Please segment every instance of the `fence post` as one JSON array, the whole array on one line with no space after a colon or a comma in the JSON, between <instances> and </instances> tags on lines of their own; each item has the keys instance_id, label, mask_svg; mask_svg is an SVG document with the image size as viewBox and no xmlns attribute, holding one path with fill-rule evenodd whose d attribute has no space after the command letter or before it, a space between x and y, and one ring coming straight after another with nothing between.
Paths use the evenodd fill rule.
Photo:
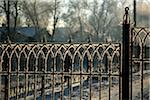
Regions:
<instances>
[{"instance_id":1,"label":"fence post","mask_svg":"<svg viewBox=\"0 0 150 100\"><path fill-rule=\"evenodd\" d=\"M123 47L122 51L123 49L122 54L123 52L122 61L122 100L129 100L129 46L130 32L130 20L129 13L129 9L127 6L125 9L125 13L123 17Z\"/></svg>"}]
</instances>

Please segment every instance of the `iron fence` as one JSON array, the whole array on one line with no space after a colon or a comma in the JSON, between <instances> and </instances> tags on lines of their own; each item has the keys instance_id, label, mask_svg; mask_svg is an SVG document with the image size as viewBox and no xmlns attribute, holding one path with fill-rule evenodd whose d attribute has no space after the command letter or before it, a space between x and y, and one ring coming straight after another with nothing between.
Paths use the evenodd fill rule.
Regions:
<instances>
[{"instance_id":1,"label":"iron fence","mask_svg":"<svg viewBox=\"0 0 150 100\"><path fill-rule=\"evenodd\" d=\"M87 99L92 100L95 98L96 100L103 99L109 99L116 98L114 100L121 99L121 79L120 75L121 71L121 49L120 44L0 44L0 73L1 79L0 94L2 99L18 100L22 98L29 100L30 99L55 100L59 99L76 100Z\"/></svg>"},{"instance_id":2,"label":"iron fence","mask_svg":"<svg viewBox=\"0 0 150 100\"><path fill-rule=\"evenodd\" d=\"M149 100L149 90L150 66L150 28L130 28L130 17L128 13L129 9L130 8L126 7L125 12L123 24L123 40L122 44L118 43L98 44L93 43L83 44L24 44L0 44L0 96L2 100L19 100L23 99L28 100L34 100L38 99L43 100L100 100L106 100L104 99L113 100L130 100L128 99L135 100L139 99L144 100Z\"/></svg>"},{"instance_id":3,"label":"iron fence","mask_svg":"<svg viewBox=\"0 0 150 100\"><path fill-rule=\"evenodd\" d=\"M149 100L149 84L148 80L150 79L150 28L142 27L135 27L131 29L131 40L130 38L131 44L131 57L130 64L131 62L130 72L131 84L130 91L131 95L130 96L131 100L133 99L133 100L137 99L144 100Z\"/></svg>"}]
</instances>

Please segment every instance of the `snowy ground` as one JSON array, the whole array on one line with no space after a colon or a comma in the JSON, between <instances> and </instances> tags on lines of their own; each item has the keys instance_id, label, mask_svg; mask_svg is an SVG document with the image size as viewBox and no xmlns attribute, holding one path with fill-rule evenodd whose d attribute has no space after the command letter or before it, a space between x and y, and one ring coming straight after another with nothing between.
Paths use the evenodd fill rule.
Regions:
<instances>
[{"instance_id":1,"label":"snowy ground","mask_svg":"<svg viewBox=\"0 0 150 100\"><path fill-rule=\"evenodd\" d=\"M63 96L64 100L69 100L70 95L72 99L73 100L80 100L81 97L82 99L83 100L90 100L90 94L91 96L91 100L109 100L109 90L110 88L110 99L113 100L119 100L119 80L117 77L116 80L112 81L109 89L109 83L108 81L101 82L101 88L100 90L100 85L97 80L92 80L92 85L91 82L89 80L85 80L82 85L82 89L80 91L80 86L75 86L77 87L72 88L72 94L70 90L66 85L64 88L64 92ZM141 96L141 79L139 75L137 74L138 75L133 75L132 82L132 100L140 100ZM144 96L143 94L144 99L142 100L150 100L149 96L150 94L150 74L148 73L149 74L144 74L143 83L143 90ZM60 94L62 93L59 92L55 93L55 100L59 100L59 97L62 95ZM46 100L51 100L51 93L50 93L46 95ZM42 100L42 98L40 97L38 97L37 100ZM33 100L31 99L27 98L29 99L27 100ZM91 93L90 91L91 89ZM13 98L12 100L14 100ZM89 88L90 87L92 88ZM102 98L99 98L100 97Z\"/></svg>"},{"instance_id":2,"label":"snowy ground","mask_svg":"<svg viewBox=\"0 0 150 100\"><path fill-rule=\"evenodd\" d=\"M138 76L133 76L132 87L132 100L140 100L141 96L141 81L140 76L136 75ZM144 75L143 84L143 98L144 96L143 100L150 100L149 96L150 94L150 75ZM112 84L114 85L111 85L111 94L110 96L111 100L119 100L119 85L116 83L118 82ZM92 86L91 90L92 92L91 91L91 96L92 100L99 100L99 85L98 83L94 83L90 86ZM101 94L101 100L109 100L109 87L107 82L102 85ZM89 86L83 86L82 99L83 100L89 100L90 97L89 96L90 91L88 87ZM72 100L79 100L80 98L80 91L78 88L77 90L72 93L74 93L72 97Z\"/></svg>"}]
</instances>

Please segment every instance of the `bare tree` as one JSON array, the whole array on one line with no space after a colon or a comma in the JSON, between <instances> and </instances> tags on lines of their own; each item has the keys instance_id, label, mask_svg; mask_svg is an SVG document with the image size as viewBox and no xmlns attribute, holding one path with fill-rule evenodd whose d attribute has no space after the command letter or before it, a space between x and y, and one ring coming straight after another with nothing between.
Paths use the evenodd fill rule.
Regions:
<instances>
[{"instance_id":1,"label":"bare tree","mask_svg":"<svg viewBox=\"0 0 150 100\"><path fill-rule=\"evenodd\" d=\"M76 38L74 36L80 35L80 40L85 40L82 38L86 37L82 35L86 32L85 31L86 27L88 26L86 22L87 22L87 14L86 10L87 12L85 5L84 7L85 2L88 2L85 0L81 0L83 1L79 0L74 1L76 0L70 0L68 4L67 13L66 12L63 16L63 18L67 24L66 28L67 27L69 29L70 33L70 38L72 37Z\"/></svg>"},{"instance_id":2,"label":"bare tree","mask_svg":"<svg viewBox=\"0 0 150 100\"><path fill-rule=\"evenodd\" d=\"M31 27L32 26L34 27L36 36L37 36L39 40L37 41L43 41L43 35L41 31L44 30L41 28L46 27L47 27L48 23L48 18L49 14L48 13L50 9L50 8L48 9L49 4L48 6L45 2L41 2L40 0L30 0L26 1L28 0L23 0L22 3L22 9L23 15L27 20L28 21L30 22L30 25L27 25ZM46 6L48 8L42 8Z\"/></svg>"},{"instance_id":3,"label":"bare tree","mask_svg":"<svg viewBox=\"0 0 150 100\"><path fill-rule=\"evenodd\" d=\"M11 13L12 16L14 20L14 31L16 31L17 23L18 18L19 14L19 9L20 11L19 5L19 1L18 0L14 0L16 1L12 2L13 10Z\"/></svg>"},{"instance_id":4,"label":"bare tree","mask_svg":"<svg viewBox=\"0 0 150 100\"><path fill-rule=\"evenodd\" d=\"M60 10L59 12L60 8L60 1L58 0L53 0L48 2L46 1L34 0L34 1L32 0L28 1L24 0L23 3L23 10L24 14L32 23L32 24L36 29L36 33L40 32L41 31L40 28L42 27L46 28L48 26L49 22L50 19L54 19L50 21L53 21L53 30L51 34L52 39L53 41L53 35L55 34L57 23L59 18Z\"/></svg>"},{"instance_id":5,"label":"bare tree","mask_svg":"<svg viewBox=\"0 0 150 100\"><path fill-rule=\"evenodd\" d=\"M136 8L137 8L136 14L137 16L136 21L137 19L137 26L142 26L149 27L150 25L150 10L147 9L150 9L150 7L147 0L147 3L146 0L144 1L146 2L142 1L138 1L137 4Z\"/></svg>"},{"instance_id":6,"label":"bare tree","mask_svg":"<svg viewBox=\"0 0 150 100\"><path fill-rule=\"evenodd\" d=\"M117 13L117 12L115 8L116 6L117 8L117 2L116 2L113 0L109 1L111 0L103 0L102 4L99 0L94 0L93 3L93 5L89 7L91 11L91 14L89 18L89 23L92 28L93 28L92 33L96 34L97 41L99 41L99 37L103 38L104 40L106 36L112 32L113 26L114 25L118 24L113 22L117 22L118 20L117 15L116 17Z\"/></svg>"},{"instance_id":7,"label":"bare tree","mask_svg":"<svg viewBox=\"0 0 150 100\"><path fill-rule=\"evenodd\" d=\"M1 2L1 6L0 4L1 10L1 12L5 14L6 18L7 32L6 34L5 32L6 36L5 38L7 38L7 40L10 36L10 2L11 1L7 0L8 1L4 0L2 1Z\"/></svg>"},{"instance_id":8,"label":"bare tree","mask_svg":"<svg viewBox=\"0 0 150 100\"><path fill-rule=\"evenodd\" d=\"M38 17L39 17L37 13L38 5L37 4L37 0L32 1L34 2L24 0L23 3L23 7L22 11L24 14L24 16L31 20L33 26L38 27L39 26L38 23Z\"/></svg>"},{"instance_id":9,"label":"bare tree","mask_svg":"<svg viewBox=\"0 0 150 100\"><path fill-rule=\"evenodd\" d=\"M124 8L126 5L131 6L131 4L127 4L127 1L125 0L92 0L88 1L86 0L78 1L80 0L73 1L75 0L70 0L71 7L70 5L69 8L69 9L67 14L65 15L67 16L66 21L71 30L80 30L81 33L85 33L84 37L88 35L90 35L93 41L105 41L108 36L112 37L113 40L121 40L121 27L120 22L121 24Z\"/></svg>"},{"instance_id":10,"label":"bare tree","mask_svg":"<svg viewBox=\"0 0 150 100\"><path fill-rule=\"evenodd\" d=\"M58 20L58 15L59 11L58 13L59 5L60 2L58 0L54 0L53 11L52 10L53 22L53 27L52 36L52 40L53 42L53 37L55 33L56 29L56 27Z\"/></svg>"},{"instance_id":11,"label":"bare tree","mask_svg":"<svg viewBox=\"0 0 150 100\"><path fill-rule=\"evenodd\" d=\"M16 29L18 17L19 13L18 15L19 7L19 1L17 0L2 0L0 3L1 12L6 16L6 21L7 33L6 31L7 41L8 39L12 40L13 37L11 37L12 35L10 33L10 27L14 27L14 31L15 33ZM12 24L11 21L14 21Z\"/></svg>"}]
</instances>

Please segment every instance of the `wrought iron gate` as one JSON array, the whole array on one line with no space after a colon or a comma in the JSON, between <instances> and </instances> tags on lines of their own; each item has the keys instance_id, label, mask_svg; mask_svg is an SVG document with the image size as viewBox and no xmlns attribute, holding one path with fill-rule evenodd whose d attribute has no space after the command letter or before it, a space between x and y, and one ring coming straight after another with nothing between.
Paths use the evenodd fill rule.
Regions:
<instances>
[{"instance_id":1,"label":"wrought iron gate","mask_svg":"<svg viewBox=\"0 0 150 100\"><path fill-rule=\"evenodd\" d=\"M131 96L131 100L137 99L144 100L149 100L149 94L150 86L149 88L150 82L149 84L150 78L150 28L142 27L136 27L131 29L131 70L130 68L131 74L130 72L131 78Z\"/></svg>"},{"instance_id":2,"label":"wrought iron gate","mask_svg":"<svg viewBox=\"0 0 150 100\"><path fill-rule=\"evenodd\" d=\"M150 72L150 28L142 27L134 27L130 26L130 17L128 13L129 8L127 7L126 6L125 11L123 26L123 40L122 61L123 61L122 64L122 99L125 100L145 100L149 100L149 94L150 86L149 88Z\"/></svg>"}]
</instances>

